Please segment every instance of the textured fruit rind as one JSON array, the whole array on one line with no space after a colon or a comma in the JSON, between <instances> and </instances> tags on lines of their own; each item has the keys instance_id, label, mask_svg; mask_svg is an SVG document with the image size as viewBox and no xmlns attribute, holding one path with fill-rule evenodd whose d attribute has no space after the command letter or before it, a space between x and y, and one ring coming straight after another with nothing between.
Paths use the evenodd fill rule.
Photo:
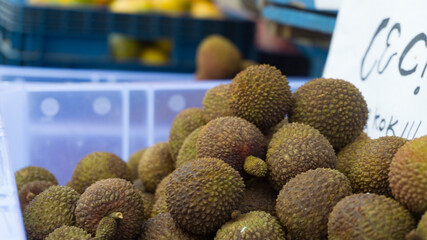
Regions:
<instances>
[{"instance_id":1,"label":"textured fruit rind","mask_svg":"<svg viewBox=\"0 0 427 240\"><path fill-rule=\"evenodd\" d=\"M143 153L144 153L146 149L144 148L134 153L130 156L128 161L127 164L129 168L132 173L133 180L138 178L138 168L139 162Z\"/></svg>"},{"instance_id":2,"label":"textured fruit rind","mask_svg":"<svg viewBox=\"0 0 427 240\"><path fill-rule=\"evenodd\" d=\"M59 186L54 185L42 192L34 198L23 212L23 217L26 231L29 239L43 239L53 231L58 228L64 225L69 225L71 226L75 224L74 214L73 214L76 207L76 203L80 196L75 190L69 187Z\"/></svg>"},{"instance_id":3,"label":"textured fruit rind","mask_svg":"<svg viewBox=\"0 0 427 240\"><path fill-rule=\"evenodd\" d=\"M292 178L301 173L309 170L323 167L324 168L335 168L336 164L336 156L333 148L326 138L317 130L307 125L300 123L291 123L285 125L275 133L268 147L266 162L268 167L269 174L269 178L276 191L280 191L285 184Z\"/></svg>"},{"instance_id":4,"label":"textured fruit rind","mask_svg":"<svg viewBox=\"0 0 427 240\"><path fill-rule=\"evenodd\" d=\"M214 232L224 223L230 218L232 211L237 209L243 197L244 190L245 186L242 178L239 173L221 160L212 158L201 158L186 163L172 173L169 180L166 188L167 204L169 211L178 226L194 234L205 235Z\"/></svg>"},{"instance_id":5,"label":"textured fruit rind","mask_svg":"<svg viewBox=\"0 0 427 240\"><path fill-rule=\"evenodd\" d=\"M174 162L171 156L169 145L167 142L159 142L148 148L142 156L138 168L138 176L142 181L145 188L147 192L154 192L157 186L161 181L165 177L174 170Z\"/></svg>"},{"instance_id":6,"label":"textured fruit rind","mask_svg":"<svg viewBox=\"0 0 427 240\"><path fill-rule=\"evenodd\" d=\"M252 178L246 182L246 188L244 193L244 197L239 207L239 211L242 213L246 213L252 211L263 211L268 213L274 216L276 216L275 206L278 193L272 188L267 179L263 178Z\"/></svg>"},{"instance_id":7,"label":"textured fruit rind","mask_svg":"<svg viewBox=\"0 0 427 240\"><path fill-rule=\"evenodd\" d=\"M64 225L56 229L45 238L45 240L93 240L92 236L84 230L78 227L72 226L68 226Z\"/></svg>"},{"instance_id":8,"label":"textured fruit rind","mask_svg":"<svg viewBox=\"0 0 427 240\"><path fill-rule=\"evenodd\" d=\"M196 146L197 158L207 157L211 157L220 159L227 163L242 174L245 158L248 156L255 156L264 160L267 148L265 138L260 130L253 124L241 118L235 117L222 117L210 121L201 131Z\"/></svg>"},{"instance_id":9,"label":"textured fruit rind","mask_svg":"<svg viewBox=\"0 0 427 240\"><path fill-rule=\"evenodd\" d=\"M51 172L44 168L40 167L33 166L29 166L24 168L23 168L15 172L15 179L18 191L26 184L30 182L39 180L40 181L44 180L45 181L49 181L55 184L57 186L58 182L56 178Z\"/></svg>"},{"instance_id":10,"label":"textured fruit rind","mask_svg":"<svg viewBox=\"0 0 427 240\"><path fill-rule=\"evenodd\" d=\"M162 196L156 200L154 204L151 212L149 217L151 218L159 214L169 212L166 200L166 195Z\"/></svg>"},{"instance_id":11,"label":"textured fruit rind","mask_svg":"<svg viewBox=\"0 0 427 240\"><path fill-rule=\"evenodd\" d=\"M353 167L354 162L359 158L364 149L364 146L371 140L367 135L366 133L362 132L362 134L357 137L354 142L351 143L347 145L338 152L337 157L336 169L338 170L347 176Z\"/></svg>"},{"instance_id":12,"label":"textured fruit rind","mask_svg":"<svg viewBox=\"0 0 427 240\"><path fill-rule=\"evenodd\" d=\"M352 193L350 183L345 175L334 169L323 168L319 168L314 170L310 170L295 177L288 182L279 193L276 204L276 212L282 224L286 228L291 239L323 239L327 238L327 231L328 217L334 206L342 199Z\"/></svg>"},{"instance_id":13,"label":"textured fruit rind","mask_svg":"<svg viewBox=\"0 0 427 240\"><path fill-rule=\"evenodd\" d=\"M407 143L397 151L390 165L389 180L393 196L397 200L412 211L418 214L422 214L427 211L427 135L413 140Z\"/></svg>"},{"instance_id":14,"label":"textured fruit rind","mask_svg":"<svg viewBox=\"0 0 427 240\"><path fill-rule=\"evenodd\" d=\"M189 135L187 137L184 141L178 154L175 164L176 169L184 163L188 161L196 159L197 155L196 150L196 146L199 135L199 134L204 126L202 126L196 129Z\"/></svg>"},{"instance_id":15,"label":"textured fruit rind","mask_svg":"<svg viewBox=\"0 0 427 240\"><path fill-rule=\"evenodd\" d=\"M155 192L154 199L155 201L152 210L149 217L153 217L161 213L165 213L169 211L168 210L166 199L166 190L167 184L171 175L170 173L169 175L162 180L158 185Z\"/></svg>"},{"instance_id":16,"label":"textured fruit rind","mask_svg":"<svg viewBox=\"0 0 427 240\"><path fill-rule=\"evenodd\" d=\"M142 232L139 238L139 240L155 239L158 240L196 240L201 238L192 235L188 233L177 227L173 219L169 213L161 213L145 222L142 227Z\"/></svg>"},{"instance_id":17,"label":"textured fruit rind","mask_svg":"<svg viewBox=\"0 0 427 240\"><path fill-rule=\"evenodd\" d=\"M117 224L116 219L108 216L103 218L102 218L100 222L98 224L95 236L96 238L96 240L113 240L117 230Z\"/></svg>"},{"instance_id":18,"label":"textured fruit rind","mask_svg":"<svg viewBox=\"0 0 427 240\"><path fill-rule=\"evenodd\" d=\"M265 130L265 135L267 144L268 146L274 134L281 128L285 125L289 123L287 119L286 118L284 119L266 131Z\"/></svg>"},{"instance_id":19,"label":"textured fruit rind","mask_svg":"<svg viewBox=\"0 0 427 240\"><path fill-rule=\"evenodd\" d=\"M405 239L405 235L415 226L415 222L409 211L402 206L395 200L382 195L372 194L354 194L345 198L338 202L329 216L328 229L328 236L330 240L362 240L366 239L373 240L381 240L385 239L396 240L400 240Z\"/></svg>"},{"instance_id":20,"label":"textured fruit rind","mask_svg":"<svg viewBox=\"0 0 427 240\"><path fill-rule=\"evenodd\" d=\"M99 180L111 178L120 178L131 181L133 176L125 161L116 155L112 153L106 152L94 152L87 155L79 161L73 172L72 179L67 185L71 187L81 194L88 187Z\"/></svg>"},{"instance_id":21,"label":"textured fruit rind","mask_svg":"<svg viewBox=\"0 0 427 240\"><path fill-rule=\"evenodd\" d=\"M131 239L135 237L139 234L140 228L144 221L144 208L142 199L138 190L135 189L131 183L125 180L116 178L111 178L109 179L101 180L88 187L79 200L75 211L76 225L84 229L90 233L95 234L98 224L102 218L109 215L114 212L119 212L123 214L123 219L118 220L119 222L115 237L114 239L119 240Z\"/></svg>"},{"instance_id":22,"label":"textured fruit rind","mask_svg":"<svg viewBox=\"0 0 427 240\"><path fill-rule=\"evenodd\" d=\"M169 134L169 138L168 143L169 141L170 152L173 160L176 161L179 151L181 147L187 136L193 132L197 128L204 125L209 121L209 117L199 108L189 108L180 112L174 119L171 126Z\"/></svg>"},{"instance_id":23,"label":"textured fruit rind","mask_svg":"<svg viewBox=\"0 0 427 240\"><path fill-rule=\"evenodd\" d=\"M144 213L145 219L151 218L150 217L151 213L153 208L153 206L155 202L154 198L154 194L153 193L149 193L143 192L145 193L140 192L144 207Z\"/></svg>"},{"instance_id":24,"label":"textured fruit rind","mask_svg":"<svg viewBox=\"0 0 427 240\"><path fill-rule=\"evenodd\" d=\"M36 180L38 181L33 181L28 183L24 185L18 193L21 209L23 211L32 199L39 194L50 187L57 184L55 184L49 181L40 181Z\"/></svg>"},{"instance_id":25,"label":"textured fruit rind","mask_svg":"<svg viewBox=\"0 0 427 240\"><path fill-rule=\"evenodd\" d=\"M264 160L261 159L253 156L249 156L245 159L244 166L243 165L245 172L251 175L258 177L263 177L266 175L267 171L267 166Z\"/></svg>"},{"instance_id":26,"label":"textured fruit rind","mask_svg":"<svg viewBox=\"0 0 427 240\"><path fill-rule=\"evenodd\" d=\"M289 117L290 122L299 122L307 124L319 130L329 141L335 150L339 151L343 147L352 142L360 135L367 121L368 115L368 110L367 105L360 91L352 84L346 81L339 79L332 79L318 78L310 81L302 86L293 94L294 104L295 104Z\"/></svg>"},{"instance_id":27,"label":"textured fruit rind","mask_svg":"<svg viewBox=\"0 0 427 240\"><path fill-rule=\"evenodd\" d=\"M233 219L225 224L216 232L215 240L263 240L267 239L272 240L286 240L285 235L285 231L276 217L274 217L268 213L261 211L254 211L241 215L237 219Z\"/></svg>"},{"instance_id":28,"label":"textured fruit rind","mask_svg":"<svg viewBox=\"0 0 427 240\"><path fill-rule=\"evenodd\" d=\"M214 119L219 117L230 116L232 115L231 111L229 107L227 99L228 95L228 91L231 85L229 84L223 84L221 85L220 85L210 89L206 92L202 102L203 110L206 113L210 120Z\"/></svg>"},{"instance_id":29,"label":"textured fruit rind","mask_svg":"<svg viewBox=\"0 0 427 240\"><path fill-rule=\"evenodd\" d=\"M391 191L388 180L389 167L393 157L400 147L404 145L407 141L406 139L395 136L387 136L372 140L363 147L363 150L357 160L353 162L352 168L349 173L348 177L352 185L353 193L373 193L380 194L391 197Z\"/></svg>"},{"instance_id":30,"label":"textured fruit rind","mask_svg":"<svg viewBox=\"0 0 427 240\"><path fill-rule=\"evenodd\" d=\"M263 131L268 129L275 125L285 118L286 114L290 112L293 102L291 96L291 92L287 78L279 70L272 66L266 65L257 65L249 67L242 71L233 78L229 91L228 98L229 107L234 115L245 119L254 124Z\"/></svg>"}]
</instances>

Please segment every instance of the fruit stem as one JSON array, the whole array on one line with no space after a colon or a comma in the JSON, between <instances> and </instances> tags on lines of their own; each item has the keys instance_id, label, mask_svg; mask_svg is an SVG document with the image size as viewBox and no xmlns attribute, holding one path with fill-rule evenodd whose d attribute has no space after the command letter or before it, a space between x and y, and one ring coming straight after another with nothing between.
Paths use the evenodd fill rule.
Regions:
<instances>
[{"instance_id":1,"label":"fruit stem","mask_svg":"<svg viewBox=\"0 0 427 240\"><path fill-rule=\"evenodd\" d=\"M234 210L231 215L231 218L234 220L238 218L241 214L242 213L238 210Z\"/></svg>"},{"instance_id":2,"label":"fruit stem","mask_svg":"<svg viewBox=\"0 0 427 240\"><path fill-rule=\"evenodd\" d=\"M29 201L31 201L36 195L34 193L30 192L26 195L26 200Z\"/></svg>"},{"instance_id":3,"label":"fruit stem","mask_svg":"<svg viewBox=\"0 0 427 240\"><path fill-rule=\"evenodd\" d=\"M120 212L114 212L110 214L109 217L116 219L123 219L123 214Z\"/></svg>"}]
</instances>

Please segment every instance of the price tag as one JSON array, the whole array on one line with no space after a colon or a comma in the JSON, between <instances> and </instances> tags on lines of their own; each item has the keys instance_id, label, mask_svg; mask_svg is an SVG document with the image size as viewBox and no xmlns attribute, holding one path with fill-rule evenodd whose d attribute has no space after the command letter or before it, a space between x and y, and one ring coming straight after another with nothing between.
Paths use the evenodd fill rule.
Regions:
<instances>
[{"instance_id":1,"label":"price tag","mask_svg":"<svg viewBox=\"0 0 427 240\"><path fill-rule=\"evenodd\" d=\"M344 0L340 9L324 73L324 77L340 78L350 82L360 89L368 104L369 112L369 119L365 130L371 138L376 138L383 136L398 136L410 139L427 134L427 16L427 1L423 0L356 0Z\"/></svg>"}]
</instances>

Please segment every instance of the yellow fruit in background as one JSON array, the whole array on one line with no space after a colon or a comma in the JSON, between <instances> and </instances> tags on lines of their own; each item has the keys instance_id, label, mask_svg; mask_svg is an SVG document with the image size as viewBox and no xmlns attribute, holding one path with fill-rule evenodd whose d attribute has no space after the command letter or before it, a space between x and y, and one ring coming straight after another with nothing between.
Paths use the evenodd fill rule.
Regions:
<instances>
[{"instance_id":1,"label":"yellow fruit in background","mask_svg":"<svg viewBox=\"0 0 427 240\"><path fill-rule=\"evenodd\" d=\"M140 51L140 45L138 41L134 39L121 34L111 34L109 38L109 43L111 51L112 54L115 60L120 61L127 61L137 59L138 55Z\"/></svg>"},{"instance_id":2,"label":"yellow fruit in background","mask_svg":"<svg viewBox=\"0 0 427 240\"><path fill-rule=\"evenodd\" d=\"M117 13L135 13L148 12L152 10L153 8L151 1L147 0L114 0L110 5L110 11Z\"/></svg>"},{"instance_id":3,"label":"yellow fruit in background","mask_svg":"<svg viewBox=\"0 0 427 240\"><path fill-rule=\"evenodd\" d=\"M167 53L170 53L172 49L172 42L169 40L157 40L154 44L156 47L162 50Z\"/></svg>"},{"instance_id":4,"label":"yellow fruit in background","mask_svg":"<svg viewBox=\"0 0 427 240\"><path fill-rule=\"evenodd\" d=\"M190 14L195 18L209 18L218 19L223 18L223 14L222 13L216 5L210 2L206 1L197 1L192 4Z\"/></svg>"},{"instance_id":5,"label":"yellow fruit in background","mask_svg":"<svg viewBox=\"0 0 427 240\"><path fill-rule=\"evenodd\" d=\"M169 60L169 54L161 49L157 47L153 46L148 46L150 47L145 47L142 51L140 55L140 60L143 64L150 65L165 65Z\"/></svg>"},{"instance_id":6,"label":"yellow fruit in background","mask_svg":"<svg viewBox=\"0 0 427 240\"><path fill-rule=\"evenodd\" d=\"M48 3L48 1L46 0L28 0L28 4L31 5L44 5Z\"/></svg>"},{"instance_id":7,"label":"yellow fruit in background","mask_svg":"<svg viewBox=\"0 0 427 240\"><path fill-rule=\"evenodd\" d=\"M83 7L87 7L101 5L107 5L111 3L111 0L65 0L69 6Z\"/></svg>"},{"instance_id":8,"label":"yellow fruit in background","mask_svg":"<svg viewBox=\"0 0 427 240\"><path fill-rule=\"evenodd\" d=\"M58 0L57 3L61 6L77 6L76 3L71 0Z\"/></svg>"},{"instance_id":9,"label":"yellow fruit in background","mask_svg":"<svg viewBox=\"0 0 427 240\"><path fill-rule=\"evenodd\" d=\"M153 7L156 11L168 13L183 13L189 10L190 6L190 1L188 0L152 0Z\"/></svg>"}]
</instances>

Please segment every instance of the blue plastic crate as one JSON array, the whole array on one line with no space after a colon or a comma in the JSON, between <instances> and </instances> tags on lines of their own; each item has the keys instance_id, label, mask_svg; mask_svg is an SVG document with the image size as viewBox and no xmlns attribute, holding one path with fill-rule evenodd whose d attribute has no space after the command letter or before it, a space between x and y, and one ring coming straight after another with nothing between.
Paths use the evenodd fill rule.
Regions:
<instances>
[{"instance_id":1,"label":"blue plastic crate","mask_svg":"<svg viewBox=\"0 0 427 240\"><path fill-rule=\"evenodd\" d=\"M159 71L180 72L193 72L195 68L195 56L197 47L201 40L211 34L219 34L226 37L236 44L245 58L254 59L256 54L253 41L254 37L254 23L248 20L236 19L215 20L209 19L195 19L189 16L175 17L158 14L120 14L112 13L104 9L67 9L27 6L22 1L10 0L0 0L0 64L27 66L60 67L65 68L84 68ZM139 40L152 41L163 39L170 40L173 47L170 60L167 65L157 66L144 65L137 61L123 63L115 61L109 52L108 36L113 33L120 33Z\"/></svg>"},{"instance_id":2,"label":"blue plastic crate","mask_svg":"<svg viewBox=\"0 0 427 240\"><path fill-rule=\"evenodd\" d=\"M293 8L286 6L267 5L263 8L262 13L263 17L270 20L281 24L303 29L322 33L327 34L332 34L335 26L336 18L336 14L330 13L325 13L317 11L307 11L300 9Z\"/></svg>"},{"instance_id":3,"label":"blue plastic crate","mask_svg":"<svg viewBox=\"0 0 427 240\"><path fill-rule=\"evenodd\" d=\"M309 10L322 11L336 12L339 8L340 2L334 1L332 5L330 0L318 0L316 5L316 0L268 0L268 2L281 5L287 5L296 7ZM326 9L321 7L323 6L324 7L325 4L321 4L318 3L322 1L327 2L329 7Z\"/></svg>"}]
</instances>

